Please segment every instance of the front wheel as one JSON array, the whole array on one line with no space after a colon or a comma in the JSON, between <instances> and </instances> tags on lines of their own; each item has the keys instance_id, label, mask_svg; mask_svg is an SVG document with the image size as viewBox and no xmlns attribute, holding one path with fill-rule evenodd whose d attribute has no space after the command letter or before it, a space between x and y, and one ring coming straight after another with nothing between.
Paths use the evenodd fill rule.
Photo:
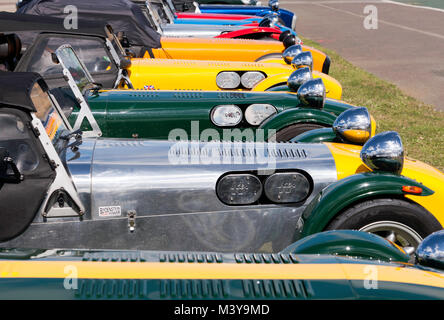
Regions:
<instances>
[{"instance_id":1,"label":"front wheel","mask_svg":"<svg viewBox=\"0 0 444 320\"><path fill-rule=\"evenodd\" d=\"M277 131L275 135L269 138L269 141L275 141L273 140L274 138L276 142L284 142L289 141L295 137L305 132L316 129L324 128L325 126L319 124L309 123L297 123L284 128L278 131Z\"/></svg>"},{"instance_id":2,"label":"front wheel","mask_svg":"<svg viewBox=\"0 0 444 320\"><path fill-rule=\"evenodd\" d=\"M376 199L362 202L346 210L333 219L327 227L326 230L351 229L369 232L381 236L403 248L407 254L412 255L415 250L425 237L434 232L443 228L433 215L419 205L402 200L396 199Z\"/></svg>"}]
</instances>

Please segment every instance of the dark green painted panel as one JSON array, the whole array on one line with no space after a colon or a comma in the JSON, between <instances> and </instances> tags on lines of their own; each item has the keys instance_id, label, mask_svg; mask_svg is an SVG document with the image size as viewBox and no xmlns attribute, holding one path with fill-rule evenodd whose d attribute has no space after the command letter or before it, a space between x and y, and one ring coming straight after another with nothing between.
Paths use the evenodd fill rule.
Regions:
<instances>
[{"instance_id":1,"label":"dark green painted panel","mask_svg":"<svg viewBox=\"0 0 444 320\"><path fill-rule=\"evenodd\" d=\"M18 299L59 300L86 299L115 300L158 299L177 300L186 299L213 300L211 299L223 300L286 299L297 300L304 299L444 299L444 289L435 287L384 281L377 281L378 289L366 289L364 280L263 280L259 279L251 280L204 280L138 279L132 280L124 279L79 279L76 289L65 289L63 285L63 279L29 279L16 278L12 279L0 279L0 299Z\"/></svg>"},{"instance_id":2,"label":"dark green painted panel","mask_svg":"<svg viewBox=\"0 0 444 320\"><path fill-rule=\"evenodd\" d=\"M304 220L304 226L301 232L295 236L295 240L322 231L331 220L335 216L343 209L351 205L372 197L390 196L391 197L396 196L401 197L405 195L401 187L405 185L421 187L423 191L419 196L427 196L433 194L434 192L422 184L416 181L406 177L387 173L380 173L368 172L370 173L356 174L340 180L328 186L315 198L311 202L303 212L302 217Z\"/></svg>"}]
</instances>

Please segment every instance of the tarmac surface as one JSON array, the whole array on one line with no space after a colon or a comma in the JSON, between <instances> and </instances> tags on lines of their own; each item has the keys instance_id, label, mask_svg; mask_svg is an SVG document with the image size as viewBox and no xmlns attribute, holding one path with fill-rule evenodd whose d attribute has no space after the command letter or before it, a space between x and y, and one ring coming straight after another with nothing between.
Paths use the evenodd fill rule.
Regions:
<instances>
[{"instance_id":1,"label":"tarmac surface","mask_svg":"<svg viewBox=\"0 0 444 320\"><path fill-rule=\"evenodd\" d=\"M324 46L337 52L352 63L384 79L397 85L406 93L436 107L439 110L444 111L444 10L432 8L412 6L391 1L377 0L370 1L360 0L311 0L307 1L291 0L280 0L280 6L294 12L298 15L297 31L304 36L318 42ZM366 29L363 22L368 15L363 10L369 5L377 8L378 22L377 29Z\"/></svg>"},{"instance_id":2,"label":"tarmac surface","mask_svg":"<svg viewBox=\"0 0 444 320\"><path fill-rule=\"evenodd\" d=\"M0 11L10 11L14 12L16 8L16 6L15 5L17 1L11 0L0 0Z\"/></svg>"}]
</instances>

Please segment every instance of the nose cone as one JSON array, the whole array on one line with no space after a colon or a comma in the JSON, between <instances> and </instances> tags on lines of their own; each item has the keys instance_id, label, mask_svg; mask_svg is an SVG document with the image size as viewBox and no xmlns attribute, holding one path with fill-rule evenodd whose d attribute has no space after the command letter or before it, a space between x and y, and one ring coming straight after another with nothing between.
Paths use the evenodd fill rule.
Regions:
<instances>
[{"instance_id":1,"label":"nose cone","mask_svg":"<svg viewBox=\"0 0 444 320\"><path fill-rule=\"evenodd\" d=\"M401 138L397 132L392 131L388 131L376 135L365 143L360 154L362 160L368 168L374 171L390 172L391 173L400 174L403 168L404 160L404 150Z\"/></svg>"}]
</instances>

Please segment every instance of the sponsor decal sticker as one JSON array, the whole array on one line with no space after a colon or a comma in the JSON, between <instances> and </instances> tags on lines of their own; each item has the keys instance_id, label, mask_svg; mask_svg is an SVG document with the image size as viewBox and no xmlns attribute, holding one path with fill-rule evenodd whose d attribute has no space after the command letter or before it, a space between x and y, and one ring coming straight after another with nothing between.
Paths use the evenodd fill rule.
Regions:
<instances>
[{"instance_id":1,"label":"sponsor decal sticker","mask_svg":"<svg viewBox=\"0 0 444 320\"><path fill-rule=\"evenodd\" d=\"M104 207L99 207L99 216L102 217L114 217L121 216L121 206L106 206Z\"/></svg>"}]
</instances>

